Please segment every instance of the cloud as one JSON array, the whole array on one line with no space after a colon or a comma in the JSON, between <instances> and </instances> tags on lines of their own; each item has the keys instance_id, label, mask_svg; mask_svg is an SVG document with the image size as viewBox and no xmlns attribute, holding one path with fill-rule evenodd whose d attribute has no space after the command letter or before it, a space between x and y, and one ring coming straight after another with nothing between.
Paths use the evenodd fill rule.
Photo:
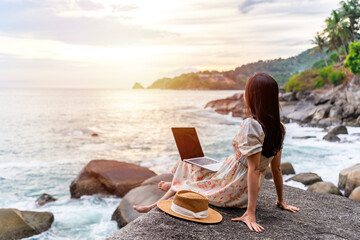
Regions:
<instances>
[{"instance_id":1,"label":"cloud","mask_svg":"<svg viewBox=\"0 0 360 240\"><path fill-rule=\"evenodd\" d=\"M136 9L140 8L139 7L135 5L127 5L119 4L115 4L111 6L112 10L114 13L119 12L125 12L130 11Z\"/></svg>"},{"instance_id":2,"label":"cloud","mask_svg":"<svg viewBox=\"0 0 360 240\"><path fill-rule=\"evenodd\" d=\"M133 25L122 23L118 17L110 16L99 17L77 16L63 16L56 13L55 9L60 7L58 2L55 6L47 5L39 5L38 2L31 2L26 1L22 2L0 2L0 14L2 17L2 21L0 21L0 32L15 36L24 37L22 36L37 38L58 40L67 43L85 45L112 46L118 46L133 45L139 43L151 44L154 40L173 35L171 32L148 29L137 25ZM80 1L80 3L88 9L94 9L100 6L89 1ZM67 5L62 6L67 8Z\"/></svg>"},{"instance_id":3,"label":"cloud","mask_svg":"<svg viewBox=\"0 0 360 240\"><path fill-rule=\"evenodd\" d=\"M270 3L275 1L273 0L245 0L243 3L238 6L239 11L245 14L249 13L256 5L259 5L265 3Z\"/></svg>"},{"instance_id":4,"label":"cloud","mask_svg":"<svg viewBox=\"0 0 360 240\"><path fill-rule=\"evenodd\" d=\"M93 11L97 10L104 9L104 6L102 4L98 3L88 0L80 0L76 2L79 7L84 10Z\"/></svg>"}]
</instances>

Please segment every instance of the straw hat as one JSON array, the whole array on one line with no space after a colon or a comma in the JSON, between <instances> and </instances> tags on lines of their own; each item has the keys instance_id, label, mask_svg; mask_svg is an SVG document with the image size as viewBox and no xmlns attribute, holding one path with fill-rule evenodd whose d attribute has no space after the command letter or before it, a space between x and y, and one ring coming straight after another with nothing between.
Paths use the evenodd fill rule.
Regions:
<instances>
[{"instance_id":1,"label":"straw hat","mask_svg":"<svg viewBox=\"0 0 360 240\"><path fill-rule=\"evenodd\" d=\"M209 208L209 199L201 194L186 190L182 190L177 192L173 200L163 200L158 202L157 205L160 209L169 214L176 217L191 221L210 224L213 223L217 223L222 221L222 215L213 209Z\"/></svg>"}]
</instances>

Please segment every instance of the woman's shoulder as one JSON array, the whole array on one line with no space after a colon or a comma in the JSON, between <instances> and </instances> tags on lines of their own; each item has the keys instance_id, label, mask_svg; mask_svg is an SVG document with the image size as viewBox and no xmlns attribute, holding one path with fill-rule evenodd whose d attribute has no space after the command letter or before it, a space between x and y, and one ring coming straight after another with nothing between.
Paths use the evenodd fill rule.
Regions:
<instances>
[{"instance_id":1,"label":"woman's shoulder","mask_svg":"<svg viewBox=\"0 0 360 240\"><path fill-rule=\"evenodd\" d=\"M258 120L255 119L251 117L244 119L243 124L242 123L243 128L247 129L247 131L255 133L258 135L263 133L263 129L261 125Z\"/></svg>"}]
</instances>

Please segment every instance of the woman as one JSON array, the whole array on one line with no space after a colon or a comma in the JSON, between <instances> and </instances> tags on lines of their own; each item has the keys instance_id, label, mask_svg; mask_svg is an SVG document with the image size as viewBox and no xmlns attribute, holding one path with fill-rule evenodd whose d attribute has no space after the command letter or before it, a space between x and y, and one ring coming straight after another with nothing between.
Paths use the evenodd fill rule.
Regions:
<instances>
[{"instance_id":1,"label":"woman","mask_svg":"<svg viewBox=\"0 0 360 240\"><path fill-rule=\"evenodd\" d=\"M216 172L212 172L186 162L179 160L172 170L174 177L172 183L160 182L158 187L168 192L160 200L168 199L180 190L190 190L201 194L209 198L209 203L216 206L225 207L247 207L246 211L241 217L232 219L234 221L240 221L245 222L251 231L261 232L264 228L256 223L255 212L259 189L263 182L267 166L271 163L271 169L278 198L276 205L285 210L293 212L300 211L296 207L288 205L284 202L283 195L283 180L280 165L283 140L285 135L285 127L280 121L278 93L279 95L279 89L277 83L272 77L264 73L257 73L247 81L244 95L247 115L250 116L242 122L238 133L234 138L232 142L235 152L224 161L220 170ZM134 206L134 209L140 212L147 212L157 205L155 204L147 206Z\"/></svg>"}]
</instances>

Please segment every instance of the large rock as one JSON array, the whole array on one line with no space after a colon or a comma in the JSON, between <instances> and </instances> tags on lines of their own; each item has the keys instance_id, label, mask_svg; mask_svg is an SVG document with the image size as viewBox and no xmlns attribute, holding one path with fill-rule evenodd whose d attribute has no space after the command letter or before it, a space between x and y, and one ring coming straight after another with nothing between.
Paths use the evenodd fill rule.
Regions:
<instances>
[{"instance_id":1,"label":"large rock","mask_svg":"<svg viewBox=\"0 0 360 240\"><path fill-rule=\"evenodd\" d=\"M336 135L341 134L348 134L347 128L345 126L341 125L339 126L337 126L331 129L328 133L331 133Z\"/></svg>"},{"instance_id":2,"label":"large rock","mask_svg":"<svg viewBox=\"0 0 360 240\"><path fill-rule=\"evenodd\" d=\"M360 187L358 187L354 189L351 193L349 197L350 199L355 200L359 202L360 202Z\"/></svg>"},{"instance_id":3,"label":"large rock","mask_svg":"<svg viewBox=\"0 0 360 240\"><path fill-rule=\"evenodd\" d=\"M134 239L141 240L154 239L158 240L173 239L196 239L200 240L211 239L325 239L358 239L360 232L360 204L346 198L330 194L322 194L306 191L288 186L284 185L284 195L287 203L299 207L300 211L296 213L281 210L274 205L277 198L275 188L272 182L265 180L263 185L260 191L257 205L256 218L259 224L265 228L265 232L259 233L251 232L246 225L240 222L232 222L231 218L240 217L245 211L245 209L233 208L221 208L210 206L222 214L223 220L218 224L213 224L209 225L196 223L176 218L171 216L156 208L145 215L140 217L123 228L111 235L108 239L111 240Z\"/></svg>"},{"instance_id":4,"label":"large rock","mask_svg":"<svg viewBox=\"0 0 360 240\"><path fill-rule=\"evenodd\" d=\"M79 198L83 195L91 195L95 194L110 195L115 195L119 197L123 197L128 192L132 189L138 186L145 180L156 175L155 173L147 168L133 164L111 160L92 160L87 164L73 181L70 186L71 198Z\"/></svg>"},{"instance_id":5,"label":"large rock","mask_svg":"<svg viewBox=\"0 0 360 240\"><path fill-rule=\"evenodd\" d=\"M285 163L281 163L281 170L283 175L286 175L295 174L295 171L291 163L287 162L283 162ZM272 178L272 174L271 169L269 166L266 170L265 174L265 178L267 179L271 179Z\"/></svg>"},{"instance_id":6,"label":"large rock","mask_svg":"<svg viewBox=\"0 0 360 240\"><path fill-rule=\"evenodd\" d=\"M347 168L342 170L339 174L339 180L338 185L339 189L344 189L345 191L345 196L349 196L352 191L357 187L360 186L360 163Z\"/></svg>"},{"instance_id":7,"label":"large rock","mask_svg":"<svg viewBox=\"0 0 360 240\"><path fill-rule=\"evenodd\" d=\"M158 200L166 193L158 188L158 183L161 181L172 182L172 174L161 174L163 175L156 176L144 181L142 185L129 191L124 197L115 211L112 216L112 220L116 221L119 228L123 227L130 222L134 220L143 214L139 213L133 209L132 205L147 205L152 204L158 201Z\"/></svg>"},{"instance_id":8,"label":"large rock","mask_svg":"<svg viewBox=\"0 0 360 240\"><path fill-rule=\"evenodd\" d=\"M27 238L28 237L39 234L49 229L54 221L54 217L52 213L48 212L39 212L25 211L21 211L17 209L0 209L0 240L6 240Z\"/></svg>"},{"instance_id":9,"label":"large rock","mask_svg":"<svg viewBox=\"0 0 360 240\"><path fill-rule=\"evenodd\" d=\"M297 174L286 181L291 181L289 180L300 182L304 184L305 185L310 185L314 183L322 181L321 177L314 173L299 173L301 174Z\"/></svg>"},{"instance_id":10,"label":"large rock","mask_svg":"<svg viewBox=\"0 0 360 240\"><path fill-rule=\"evenodd\" d=\"M317 182L309 186L307 190L312 192L323 193L339 195L342 195L340 191L333 183L329 182Z\"/></svg>"}]
</instances>

